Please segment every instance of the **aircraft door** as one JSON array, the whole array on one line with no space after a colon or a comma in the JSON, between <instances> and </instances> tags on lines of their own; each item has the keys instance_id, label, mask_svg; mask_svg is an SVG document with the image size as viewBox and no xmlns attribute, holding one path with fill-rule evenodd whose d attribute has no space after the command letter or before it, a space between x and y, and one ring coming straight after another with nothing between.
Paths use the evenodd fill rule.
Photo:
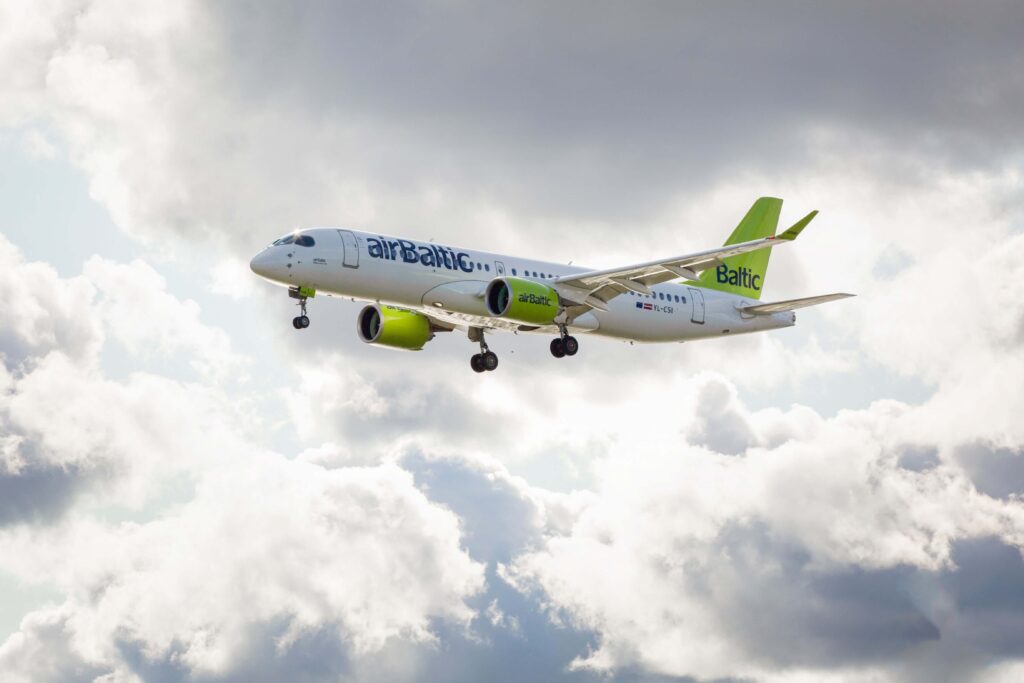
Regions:
<instances>
[{"instance_id":1,"label":"aircraft door","mask_svg":"<svg viewBox=\"0 0 1024 683\"><path fill-rule=\"evenodd\" d=\"M705 320L705 303L703 293L699 289L690 287L689 289L692 305L691 322L699 324L704 324Z\"/></svg>"},{"instance_id":2,"label":"aircraft door","mask_svg":"<svg viewBox=\"0 0 1024 683\"><path fill-rule=\"evenodd\" d=\"M344 253L343 260L343 266L351 268L357 268L358 264L359 254L358 243L353 233L348 230L338 230L342 240Z\"/></svg>"},{"instance_id":3,"label":"aircraft door","mask_svg":"<svg viewBox=\"0 0 1024 683\"><path fill-rule=\"evenodd\" d=\"M505 267L503 263L499 261L495 261L495 269L497 276L505 276Z\"/></svg>"}]
</instances>

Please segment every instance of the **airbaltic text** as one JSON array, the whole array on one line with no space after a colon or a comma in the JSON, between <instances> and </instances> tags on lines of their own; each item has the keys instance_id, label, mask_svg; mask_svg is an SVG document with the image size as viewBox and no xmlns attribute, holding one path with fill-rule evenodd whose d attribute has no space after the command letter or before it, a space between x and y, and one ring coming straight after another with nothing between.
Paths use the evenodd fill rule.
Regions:
<instances>
[{"instance_id":1,"label":"airbaltic text","mask_svg":"<svg viewBox=\"0 0 1024 683\"><path fill-rule=\"evenodd\" d=\"M464 252L456 252L452 249L434 244L427 245L415 243L406 239L396 240L389 240L382 238L367 238L367 253L372 258L396 261L400 260L406 263L418 263L427 267L473 272L473 266L468 253Z\"/></svg>"},{"instance_id":2,"label":"airbaltic text","mask_svg":"<svg viewBox=\"0 0 1024 683\"><path fill-rule=\"evenodd\" d=\"M738 269L730 269L724 264L716 267L716 279L718 283L750 288L760 291L762 276L754 273L745 267L741 267Z\"/></svg>"},{"instance_id":3,"label":"airbaltic text","mask_svg":"<svg viewBox=\"0 0 1024 683\"><path fill-rule=\"evenodd\" d=\"M518 300L521 303L526 303L548 307L552 305L550 297L544 296L539 296L532 293L524 293L519 295Z\"/></svg>"}]
</instances>

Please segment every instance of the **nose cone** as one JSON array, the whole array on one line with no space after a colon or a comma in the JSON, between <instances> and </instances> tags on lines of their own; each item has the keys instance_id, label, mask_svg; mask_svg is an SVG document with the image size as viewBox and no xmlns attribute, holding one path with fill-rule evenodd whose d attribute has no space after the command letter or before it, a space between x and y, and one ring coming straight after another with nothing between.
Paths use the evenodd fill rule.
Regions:
<instances>
[{"instance_id":1,"label":"nose cone","mask_svg":"<svg viewBox=\"0 0 1024 683\"><path fill-rule=\"evenodd\" d=\"M280 278L280 264L276 263L277 259L272 249L265 249L252 258L250 262L250 268L255 274L272 281L278 281Z\"/></svg>"}]
</instances>

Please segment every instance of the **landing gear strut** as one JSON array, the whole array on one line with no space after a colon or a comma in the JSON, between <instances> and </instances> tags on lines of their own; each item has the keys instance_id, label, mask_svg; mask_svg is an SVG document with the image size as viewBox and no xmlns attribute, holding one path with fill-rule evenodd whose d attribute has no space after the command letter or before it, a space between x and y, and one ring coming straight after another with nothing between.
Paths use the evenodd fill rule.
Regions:
<instances>
[{"instance_id":1,"label":"landing gear strut","mask_svg":"<svg viewBox=\"0 0 1024 683\"><path fill-rule=\"evenodd\" d=\"M307 297L299 288L289 288L289 296L298 300L298 305L300 308L300 315L293 318L293 327L298 330L308 328L310 324L310 321L306 311Z\"/></svg>"},{"instance_id":2,"label":"landing gear strut","mask_svg":"<svg viewBox=\"0 0 1024 683\"><path fill-rule=\"evenodd\" d=\"M482 328L471 327L469 330L469 340L479 342L481 353L471 356L471 366L474 371L478 373L495 370L498 366L499 360L496 354L489 349L484 338L484 332Z\"/></svg>"},{"instance_id":3,"label":"landing gear strut","mask_svg":"<svg viewBox=\"0 0 1024 683\"><path fill-rule=\"evenodd\" d=\"M575 337L568 335L565 325L559 325L560 336L552 340L550 346L550 351L555 358L561 358L567 356L573 356L578 352L579 344Z\"/></svg>"}]
</instances>

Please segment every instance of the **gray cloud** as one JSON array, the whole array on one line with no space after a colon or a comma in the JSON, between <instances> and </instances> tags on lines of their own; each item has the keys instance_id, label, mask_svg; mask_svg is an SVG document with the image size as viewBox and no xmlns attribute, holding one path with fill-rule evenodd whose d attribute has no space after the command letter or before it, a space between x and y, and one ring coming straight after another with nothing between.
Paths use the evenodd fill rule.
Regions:
<instances>
[{"instance_id":1,"label":"gray cloud","mask_svg":"<svg viewBox=\"0 0 1024 683\"><path fill-rule=\"evenodd\" d=\"M529 448L583 453L581 470L603 457L637 452L617 475L625 482L605 519L580 521L568 503L557 526L544 516L543 493L490 468L420 449L399 460L403 470L370 498L346 486L316 498L325 477L363 477L357 467L314 473L289 500L273 476L252 496L236 477L263 471L253 457L232 464L221 490L184 522L170 513L137 528L156 535L129 571L115 566L108 591L128 614L107 636L119 663L145 680L577 680L668 681L663 660L639 656L667 628L696 625L690 633L720 635L739 655L718 667L879 667L892 679L974 673L998 659L1020 657L1020 553L1005 540L968 538L975 533L1013 532L1011 496L1022 491L1018 451L978 444L956 454L982 496L927 442L851 467L845 452L826 460L830 444L864 442L905 423L879 417L894 406L852 412L839 430L799 411L752 416L725 381L684 393L696 402L691 440L731 459L658 461L660 443L639 443L644 431L660 436L688 428L670 402L672 350L648 350L646 370L624 349L594 350L588 365L561 365L557 393L542 363L504 365L524 391L493 376L489 393L471 394L467 366L414 368L423 360L378 352L355 341L351 319L318 307L309 334L290 337L281 363L302 374L292 393L314 407L294 419L342 441L323 451L355 452L346 464L376 462L365 452L424 434L451 450L487 443L504 458L524 436L542 435ZM539 254L561 239L562 219L586 244L628 239L679 197L696 197L728 180L758 177L792 183L797 169L863 163L894 195L932 168L999 170L1021 155L1022 13L1011 1L944 7L907 2L876 9L841 3L726 4L359 4L197 5L182 24L153 22L93 17L101 2L67 8L50 47L11 61L38 75L42 118L69 137L66 146L122 229L145 237L184 236L189 246L222 242L246 255L286 228L320 221L399 231L479 238L479 208L491 208L512 220L488 226L488 240L511 239ZM111 382L98 374L73 392L45 392L21 413L26 420L79 397L77 426L59 447L71 452L104 426L115 436L140 431L117 446L115 462L184 464L138 475L147 482L200 470L179 456L194 451L205 462L240 444L212 428L228 419L212 408L237 397L176 390L174 382ZM19 324L0 328L0 348L13 363L60 348L74 361L93 357L103 342L91 284L59 284L48 270L34 266L0 281L0 301ZM369 598L390 598L399 571L429 595L446 570L469 561L485 564L486 587L461 590L420 612L435 639L394 637L369 655L351 652L351 633L338 634L338 612L358 611L361 595L324 607L357 557L402 558L369 573ZM175 557L217 558L221 571L196 570L213 603L253 576L261 598L272 584L284 598L271 616L241 614L265 601L248 599L209 610L212 624L229 615L238 650L220 674L202 674L182 661L198 630L182 603L190 579L165 551L170 542L186 543ZM88 680L107 672L74 653L64 618L37 611L0 655L29 680ZM79 466L43 467L32 454L26 469L0 478L0 523L57 519L89 477ZM105 323L106 334L141 352L167 342L166 355L181 358L218 344L179 305L156 310L157 296L132 306L168 326ZM507 583L496 566L575 541L594 555L553 583ZM928 259L908 243L871 261L890 287L914 293L880 334L879 347L901 348L894 331L923 306L916 282L901 279ZM449 507L444 542L430 544L416 532L378 548L409 511L379 514L409 478L430 503L405 494L425 516ZM134 294L145 269L99 265L92 268L102 293ZM792 451L765 453L755 473L738 480L751 446L791 442L813 451L793 468L774 470ZM695 353L686 369L731 364L764 348L742 340L717 355ZM913 336L890 365L921 355L920 375L946 370L950 358L940 342L936 362ZM579 612L558 607L559 589L607 576L589 595ZM292 607L303 599L318 618L280 650ZM606 644L613 654L607 673L567 667ZM338 559L360 520L372 545ZM437 340L429 353L469 356L471 345ZM496 397L512 420L495 424L481 395ZM296 556L291 572L272 581L261 573ZM85 454L102 460L116 449L101 438ZM789 374L781 343L767 372ZM450 602L473 620L436 618ZM68 391L68 371L39 383ZM298 510L305 513L272 537L272 527ZM167 615L176 641L160 650ZM655 628L636 638L631 630L649 618ZM232 526L215 534L209 524L225 516ZM706 612L676 611L675 597ZM941 427L939 410L917 422ZM746 494L755 502L721 512ZM680 636L662 652L690 645ZM950 543L954 566L941 566ZM381 620L397 610L378 604ZM41 418L47 436L61 432ZM619 419L632 429L607 431Z\"/></svg>"},{"instance_id":2,"label":"gray cloud","mask_svg":"<svg viewBox=\"0 0 1024 683\"><path fill-rule=\"evenodd\" d=\"M0 472L0 527L10 524L26 522L51 522L59 517L92 482L98 473L85 471L81 465L73 464L63 467L32 462L18 473Z\"/></svg>"},{"instance_id":3,"label":"gray cloud","mask_svg":"<svg viewBox=\"0 0 1024 683\"><path fill-rule=\"evenodd\" d=\"M926 471L935 467L940 463L937 450L934 446L907 445L900 449L897 461L899 466L905 469L919 472Z\"/></svg>"},{"instance_id":4,"label":"gray cloud","mask_svg":"<svg viewBox=\"0 0 1024 683\"><path fill-rule=\"evenodd\" d=\"M737 406L734 390L723 381L710 381L702 387L697 397L696 422L689 437L693 443L704 445L710 449L723 454L734 455L742 453L748 448L757 443L757 437Z\"/></svg>"},{"instance_id":5,"label":"gray cloud","mask_svg":"<svg viewBox=\"0 0 1024 683\"><path fill-rule=\"evenodd\" d=\"M940 639L940 629L915 604L910 588L916 571L909 567L872 570L851 566L815 567L805 548L776 538L763 523L731 526L723 530L716 544L724 562L708 566L707 574L723 573L735 579L721 598L727 628L755 658L771 662L773 666L803 666L836 667L894 660L916 646Z\"/></svg>"},{"instance_id":6,"label":"gray cloud","mask_svg":"<svg viewBox=\"0 0 1024 683\"><path fill-rule=\"evenodd\" d=\"M521 552L540 543L542 528L542 511L506 478L499 477L481 467L474 467L466 460L429 458L420 453L411 453L401 460L402 467L413 474L417 486L434 502L443 504L460 516L463 523L464 543L472 558L483 561L505 563Z\"/></svg>"},{"instance_id":7,"label":"gray cloud","mask_svg":"<svg viewBox=\"0 0 1024 683\"><path fill-rule=\"evenodd\" d=\"M590 233L650 224L680 197L698 197L727 178L777 178L832 158L867 164L894 186L914 181L934 165L1000 170L1021 152L1018 112L1024 104L1020 9L1011 1L993 0L968 6L905 2L870 8L839 3L751 5L744 3L562 3L556 10L544 3L362 5L358 3L263 4L227 3L190 7L180 27L156 11L156 36L129 22L127 34L67 11L48 51L37 46L15 54L14 62L37 77L39 116L52 116L71 139L72 156L93 176L95 193L125 230L152 238L173 232L206 243L224 238L246 254L281 230L318 221L400 231L408 220L440 239L470 233L487 207L515 218L516 239L549 237L552 221L580 221ZM129 126L132 117L150 117L151 129ZM750 195L778 192L778 187L751 187ZM114 168L101 162L112 154L121 162ZM82 92L94 78L98 92Z\"/></svg>"},{"instance_id":8,"label":"gray cloud","mask_svg":"<svg viewBox=\"0 0 1024 683\"><path fill-rule=\"evenodd\" d=\"M1014 495L1024 495L1024 449L999 448L987 443L975 443L959 447L955 455L957 461L967 472L977 489L987 495L1004 499Z\"/></svg>"},{"instance_id":9,"label":"gray cloud","mask_svg":"<svg viewBox=\"0 0 1024 683\"><path fill-rule=\"evenodd\" d=\"M952 555L957 568L943 573L939 582L953 602L959 618L953 625L954 635L976 650L1005 657L1024 657L1024 642L1018 635L1024 631L1024 561L1020 550L993 538L959 540Z\"/></svg>"},{"instance_id":10,"label":"gray cloud","mask_svg":"<svg viewBox=\"0 0 1024 683\"><path fill-rule=\"evenodd\" d=\"M736 168L771 170L806 162L814 153L816 129L836 129L843 138L863 137L957 163L987 166L1013 156L1021 123L1012 113L1024 106L1024 79L1018 42L1024 19L1013 1L964 6L906 2L874 9L841 3L758 6L740 3L561 4L556 11L544 4L428 6L415 2L396 7L331 4L299 9L283 6L254 12L236 5L218 5L216 24L223 29L233 97L260 111L291 109L300 102L314 105L318 124L334 118L358 135L342 164L355 164L363 174L411 191L426 178L465 187L537 213L620 221L648 215L680 187L696 191ZM273 44L289 46L287 50L267 51Z\"/></svg>"}]
</instances>

